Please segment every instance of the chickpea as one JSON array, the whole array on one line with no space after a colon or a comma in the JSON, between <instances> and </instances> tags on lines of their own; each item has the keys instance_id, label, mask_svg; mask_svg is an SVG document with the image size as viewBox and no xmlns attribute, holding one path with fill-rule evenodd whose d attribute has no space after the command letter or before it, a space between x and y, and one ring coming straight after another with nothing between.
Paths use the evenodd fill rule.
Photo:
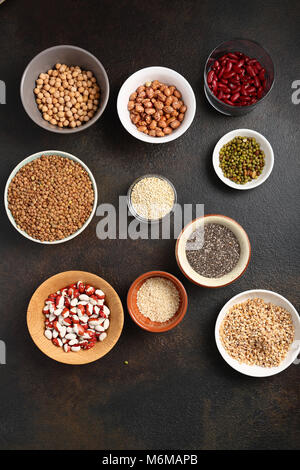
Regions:
<instances>
[{"instance_id":1,"label":"chickpea","mask_svg":"<svg viewBox=\"0 0 300 470\"><path fill-rule=\"evenodd\" d=\"M88 121L93 117L99 107L100 89L97 83L96 79L91 71L82 71L79 66L75 66L69 67L65 64L57 63L53 69L49 69L47 73L41 73L36 81L36 85L34 92L39 110L41 111L44 119L59 127L74 127L79 126ZM147 123L151 122L150 115ZM136 103L134 103L132 109L134 108Z\"/></svg>"}]
</instances>

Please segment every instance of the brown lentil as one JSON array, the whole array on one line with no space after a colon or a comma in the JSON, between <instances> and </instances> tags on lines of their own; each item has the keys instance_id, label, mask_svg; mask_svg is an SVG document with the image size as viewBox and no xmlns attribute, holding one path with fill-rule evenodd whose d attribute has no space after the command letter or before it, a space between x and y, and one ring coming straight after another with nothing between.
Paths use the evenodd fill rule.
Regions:
<instances>
[{"instance_id":1,"label":"brown lentil","mask_svg":"<svg viewBox=\"0 0 300 470\"><path fill-rule=\"evenodd\" d=\"M69 66L57 63L54 68L49 70L45 73L41 73L36 81L36 86L34 90L38 107L42 114L43 119L60 128L66 127L73 128L80 126L90 120L94 115L99 107L100 89L92 72L83 70L78 66Z\"/></svg>"},{"instance_id":2,"label":"brown lentil","mask_svg":"<svg viewBox=\"0 0 300 470\"><path fill-rule=\"evenodd\" d=\"M81 228L91 213L94 201L94 193L91 180L87 172L78 162L56 155L47 156L43 155L22 167L14 177L11 182L8 189L8 207L18 227L35 239L42 241L53 241L66 238Z\"/></svg>"},{"instance_id":3,"label":"brown lentil","mask_svg":"<svg viewBox=\"0 0 300 470\"><path fill-rule=\"evenodd\" d=\"M218 278L232 271L238 262L240 257L240 246L236 237L232 231L223 225L214 223L204 224L204 240L202 244L202 234L203 228L201 227L192 233L187 243L186 252L187 259L191 267L199 274L205 277L212 278ZM193 249L189 249L189 242L193 242Z\"/></svg>"},{"instance_id":4,"label":"brown lentil","mask_svg":"<svg viewBox=\"0 0 300 470\"><path fill-rule=\"evenodd\" d=\"M294 339L294 327L290 313L283 308L271 303L267 303L258 297L233 306L226 315L222 322L220 329L220 338L225 349L231 357L242 363L264 367L277 367L284 359Z\"/></svg>"},{"instance_id":5,"label":"brown lentil","mask_svg":"<svg viewBox=\"0 0 300 470\"><path fill-rule=\"evenodd\" d=\"M173 86L169 86L158 81L158 80L147 82L130 95L128 105L128 109L132 123L136 126L139 131L154 137L162 137L171 134L174 130L178 128L184 119L187 108L182 100L181 93Z\"/></svg>"}]
</instances>

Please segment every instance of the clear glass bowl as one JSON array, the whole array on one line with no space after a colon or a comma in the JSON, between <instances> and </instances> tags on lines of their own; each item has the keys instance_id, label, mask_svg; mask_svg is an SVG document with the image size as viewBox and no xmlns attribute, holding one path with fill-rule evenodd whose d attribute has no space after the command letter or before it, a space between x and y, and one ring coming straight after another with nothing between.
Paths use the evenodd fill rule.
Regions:
<instances>
[{"instance_id":1,"label":"clear glass bowl","mask_svg":"<svg viewBox=\"0 0 300 470\"><path fill-rule=\"evenodd\" d=\"M240 116L249 113L265 99L269 95L274 83L274 76L275 74L273 61L268 53L261 45L254 41L246 39L234 39L229 41L223 42L216 47L210 54L206 62L204 72L204 88L205 94L210 104L218 111L229 116ZM251 58L256 58L265 69L266 86L264 92L264 94L261 99L249 106L232 106L221 101L214 95L208 86L207 81L207 75L214 61L226 53L238 51L243 53Z\"/></svg>"},{"instance_id":2,"label":"clear glass bowl","mask_svg":"<svg viewBox=\"0 0 300 470\"><path fill-rule=\"evenodd\" d=\"M175 188L171 181L166 178L166 177L156 174L147 174L138 178L133 182L129 188L127 195L127 201L129 210L133 217L134 217L141 222L146 223L157 223L161 221L172 213L177 202L177 193ZM172 209L164 216L160 218L156 219L148 219L143 217L137 213L133 206L131 199L131 194L134 187L137 183L143 179L147 178L151 178L157 178L161 179L165 181L170 185L173 190L174 194L174 203Z\"/></svg>"}]
</instances>

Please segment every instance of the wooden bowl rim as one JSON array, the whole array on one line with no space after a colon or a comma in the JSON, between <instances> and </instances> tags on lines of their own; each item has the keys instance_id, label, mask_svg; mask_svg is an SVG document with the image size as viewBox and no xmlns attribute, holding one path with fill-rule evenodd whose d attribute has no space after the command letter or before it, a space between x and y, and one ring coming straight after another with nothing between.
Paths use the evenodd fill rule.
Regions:
<instances>
[{"instance_id":1,"label":"wooden bowl rim","mask_svg":"<svg viewBox=\"0 0 300 470\"><path fill-rule=\"evenodd\" d=\"M121 300L119 296L115 290L106 280L95 274L84 271L71 270L56 274L47 279L40 284L34 292L29 302L27 310L27 325L30 336L35 344L44 354L58 362L73 365L87 364L96 361L105 355L115 346L121 335L124 323L124 312ZM117 307L111 315L115 315L118 320L119 324L113 338L110 338L109 344L105 345L105 341L97 343L94 348L84 351L65 353L62 349L55 346L41 334L31 330L35 327L31 317L33 304L40 293L50 282L57 281L60 285L57 290L71 283L73 281L64 281L65 276L73 278L75 283L79 280L93 284L97 287L101 288L105 293L110 292L110 304L112 299L116 302ZM61 352L65 355L60 358ZM101 345L102 347L99 352L98 350ZM48 341L45 344L44 340Z\"/></svg>"}]
</instances>

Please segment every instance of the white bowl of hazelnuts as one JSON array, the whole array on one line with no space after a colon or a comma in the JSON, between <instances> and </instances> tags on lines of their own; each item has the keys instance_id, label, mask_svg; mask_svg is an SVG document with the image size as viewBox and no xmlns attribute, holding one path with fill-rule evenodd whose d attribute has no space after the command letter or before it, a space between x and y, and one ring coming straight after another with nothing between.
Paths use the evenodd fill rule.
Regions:
<instances>
[{"instance_id":1,"label":"white bowl of hazelnuts","mask_svg":"<svg viewBox=\"0 0 300 470\"><path fill-rule=\"evenodd\" d=\"M50 131L64 134L78 132L88 128L98 120L106 107L109 95L109 84L106 72L99 60L88 51L72 45L58 45L45 50L36 55L27 66L22 76L20 90L22 103L27 114L39 126Z\"/></svg>"},{"instance_id":2,"label":"white bowl of hazelnuts","mask_svg":"<svg viewBox=\"0 0 300 470\"><path fill-rule=\"evenodd\" d=\"M127 79L122 86L118 94L117 105L118 114L121 122L125 129L134 137L145 142L154 143L162 143L169 142L176 139L185 133L193 121L196 109L196 102L193 90L187 80L177 72L169 68L157 66L142 69L136 72Z\"/></svg>"}]
</instances>

